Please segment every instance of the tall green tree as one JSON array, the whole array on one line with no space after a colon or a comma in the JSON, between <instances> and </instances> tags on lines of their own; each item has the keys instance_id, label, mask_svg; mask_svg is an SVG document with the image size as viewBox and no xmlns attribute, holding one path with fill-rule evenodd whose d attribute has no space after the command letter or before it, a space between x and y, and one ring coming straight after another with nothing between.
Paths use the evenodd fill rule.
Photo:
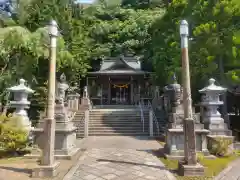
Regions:
<instances>
[{"instance_id":1,"label":"tall green tree","mask_svg":"<svg viewBox=\"0 0 240 180\"><path fill-rule=\"evenodd\" d=\"M190 38L189 47L192 84L195 90L199 88L206 82L209 77L214 77L221 80L219 71L221 59L223 62L224 74L228 73L226 68L225 68L228 63L232 64L235 58L237 58L236 53L233 53L233 49L238 49L234 41L235 37L234 32L239 29L239 15L240 11L238 6L231 0L211 0L207 1L201 0L194 0L190 1L184 0L173 0L168 7L165 16L156 23L151 32L153 37L152 46L153 62L156 68L156 72L160 82L164 84L168 82L164 80L170 79L171 75L175 72L181 77L181 60L180 47L179 24L180 20L187 19L190 27Z\"/></svg>"}]
</instances>

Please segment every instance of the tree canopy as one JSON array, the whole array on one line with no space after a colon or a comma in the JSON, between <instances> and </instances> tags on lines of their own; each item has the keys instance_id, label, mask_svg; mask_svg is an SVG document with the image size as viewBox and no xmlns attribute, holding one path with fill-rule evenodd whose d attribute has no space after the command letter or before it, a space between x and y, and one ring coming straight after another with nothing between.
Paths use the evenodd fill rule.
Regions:
<instances>
[{"instance_id":1,"label":"tree canopy","mask_svg":"<svg viewBox=\"0 0 240 180\"><path fill-rule=\"evenodd\" d=\"M48 65L48 37L45 27L52 18L58 22L61 36L58 40L58 51L57 72L66 74L70 82L77 81L85 77L86 73L91 69L94 63L99 63L100 58L107 56L115 56L126 51L141 56L143 61L148 62L153 67L155 74L155 83L162 86L170 82L171 75L176 72L181 83L181 61L179 27L180 20L184 19L188 20L190 28L190 34L189 49L192 84L194 92L212 76L223 84L229 86L240 83L240 68L239 64L240 50L240 3L236 0L174 0L170 1L158 0L118 0L110 1L102 0L90 6L85 6L78 4L73 0L24 0L10 1L11 8L2 7L0 15L0 66L1 70L0 87L0 92L5 92L5 88L13 84L20 76L26 79L31 86L37 88L45 87L47 81Z\"/></svg>"}]
</instances>

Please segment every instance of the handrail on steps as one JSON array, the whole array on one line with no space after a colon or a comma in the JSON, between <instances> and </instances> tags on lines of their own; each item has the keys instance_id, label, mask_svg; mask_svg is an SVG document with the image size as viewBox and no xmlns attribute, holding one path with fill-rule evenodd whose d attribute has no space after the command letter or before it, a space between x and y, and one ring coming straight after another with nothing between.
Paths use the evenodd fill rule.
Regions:
<instances>
[{"instance_id":1,"label":"handrail on steps","mask_svg":"<svg viewBox=\"0 0 240 180\"><path fill-rule=\"evenodd\" d=\"M154 111L152 105L150 101L148 101L148 106L147 104L148 108L152 111L153 119L153 123L154 121L156 128L157 126L157 136L161 135L160 134L159 126L158 121L157 119Z\"/></svg>"},{"instance_id":2,"label":"handrail on steps","mask_svg":"<svg viewBox=\"0 0 240 180\"><path fill-rule=\"evenodd\" d=\"M144 117L142 105L141 101L140 100L138 105L140 110L141 116L141 121L143 125L143 132L145 132L144 126L145 122L144 121Z\"/></svg>"}]
</instances>

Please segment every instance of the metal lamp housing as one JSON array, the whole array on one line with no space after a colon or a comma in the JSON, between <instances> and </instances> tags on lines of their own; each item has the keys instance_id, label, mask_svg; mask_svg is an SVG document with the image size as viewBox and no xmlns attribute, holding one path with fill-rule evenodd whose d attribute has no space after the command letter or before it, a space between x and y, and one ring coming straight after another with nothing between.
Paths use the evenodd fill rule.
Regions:
<instances>
[{"instance_id":1,"label":"metal lamp housing","mask_svg":"<svg viewBox=\"0 0 240 180\"><path fill-rule=\"evenodd\" d=\"M48 29L49 33L50 36L57 37L58 35L58 26L56 21L54 20L52 20L49 25Z\"/></svg>"},{"instance_id":2,"label":"metal lamp housing","mask_svg":"<svg viewBox=\"0 0 240 180\"><path fill-rule=\"evenodd\" d=\"M180 36L188 36L189 35L189 31L188 22L186 20L182 20L180 24Z\"/></svg>"}]
</instances>

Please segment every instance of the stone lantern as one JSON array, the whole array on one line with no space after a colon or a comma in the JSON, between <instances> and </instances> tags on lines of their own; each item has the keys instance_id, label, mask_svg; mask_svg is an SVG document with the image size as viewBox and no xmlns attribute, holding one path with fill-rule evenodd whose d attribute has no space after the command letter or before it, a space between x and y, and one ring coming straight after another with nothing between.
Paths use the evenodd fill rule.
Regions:
<instances>
[{"instance_id":1,"label":"stone lantern","mask_svg":"<svg viewBox=\"0 0 240 180\"><path fill-rule=\"evenodd\" d=\"M20 79L19 82L20 84L7 89L8 91L13 93L14 95L14 100L12 101L10 101L10 107L15 108L14 116L19 117L17 120L16 126L20 128L22 128L28 131L28 133L31 129L31 123L28 117L27 111L25 109L29 108L30 103L27 98L28 98L28 94L35 92L30 88L26 86L25 85L25 81L24 79Z\"/></svg>"},{"instance_id":2,"label":"stone lantern","mask_svg":"<svg viewBox=\"0 0 240 180\"><path fill-rule=\"evenodd\" d=\"M229 133L231 134L228 129L226 123L225 125L224 120L218 110L219 106L223 105L223 101L220 101L220 95L226 92L227 90L226 88L219 86L215 85L215 79L211 78L210 80L209 78L209 85L206 87L198 91L202 94L203 94L202 99L202 103L201 101L200 105L206 108L205 112L201 112L201 114L205 128L210 130L210 134L213 135L228 135Z\"/></svg>"}]
</instances>

